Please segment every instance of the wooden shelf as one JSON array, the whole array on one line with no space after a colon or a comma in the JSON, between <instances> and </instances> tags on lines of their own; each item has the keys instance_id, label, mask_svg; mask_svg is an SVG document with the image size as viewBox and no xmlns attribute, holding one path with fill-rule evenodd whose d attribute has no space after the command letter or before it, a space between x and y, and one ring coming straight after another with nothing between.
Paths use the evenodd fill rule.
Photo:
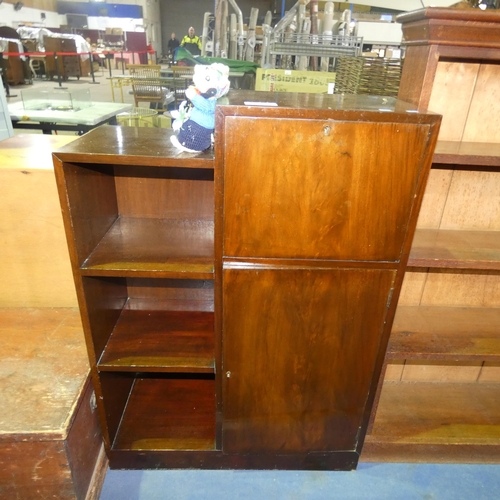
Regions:
<instances>
[{"instance_id":1,"label":"wooden shelf","mask_svg":"<svg viewBox=\"0 0 500 500\"><path fill-rule=\"evenodd\" d=\"M471 142L451 141L438 141L433 158L433 163L450 164L466 166L483 166L500 167L500 144L494 143Z\"/></svg>"},{"instance_id":2,"label":"wooden shelf","mask_svg":"<svg viewBox=\"0 0 500 500\"><path fill-rule=\"evenodd\" d=\"M215 450L215 381L211 379L153 378L137 378L134 384L115 439L112 449L118 450Z\"/></svg>"},{"instance_id":3,"label":"wooden shelf","mask_svg":"<svg viewBox=\"0 0 500 500\"><path fill-rule=\"evenodd\" d=\"M212 221L126 218L119 217L81 267L82 274L88 276L147 276L198 279L213 279L214 267L214 226Z\"/></svg>"},{"instance_id":4,"label":"wooden shelf","mask_svg":"<svg viewBox=\"0 0 500 500\"><path fill-rule=\"evenodd\" d=\"M443 462L464 461L471 462L500 461L500 410L499 385L474 383L466 384L440 383L384 383L372 433L366 437L361 460L370 461L384 460L391 461L426 461Z\"/></svg>"},{"instance_id":5,"label":"wooden shelf","mask_svg":"<svg viewBox=\"0 0 500 500\"><path fill-rule=\"evenodd\" d=\"M98 366L101 371L167 372L214 373L215 363L214 318L213 312L201 311L169 311L146 308L141 310L133 309L124 309L108 342Z\"/></svg>"},{"instance_id":6,"label":"wooden shelf","mask_svg":"<svg viewBox=\"0 0 500 500\"><path fill-rule=\"evenodd\" d=\"M500 308L435 307L431 306L399 306L397 310L387 352L387 359L424 359L466 361L480 360L494 362L500 362Z\"/></svg>"},{"instance_id":7,"label":"wooden shelf","mask_svg":"<svg viewBox=\"0 0 500 500\"><path fill-rule=\"evenodd\" d=\"M106 126L83 136L73 145L69 144L55 153L56 157L63 161L96 164L159 167L205 168L214 169L214 153L212 149L199 153L185 153L173 146L170 140L173 131L164 129Z\"/></svg>"},{"instance_id":8,"label":"wooden shelf","mask_svg":"<svg viewBox=\"0 0 500 500\"><path fill-rule=\"evenodd\" d=\"M470 270L500 270L500 231L439 230L433 229L416 229L408 263L410 267L437 268L448 268Z\"/></svg>"}]
</instances>

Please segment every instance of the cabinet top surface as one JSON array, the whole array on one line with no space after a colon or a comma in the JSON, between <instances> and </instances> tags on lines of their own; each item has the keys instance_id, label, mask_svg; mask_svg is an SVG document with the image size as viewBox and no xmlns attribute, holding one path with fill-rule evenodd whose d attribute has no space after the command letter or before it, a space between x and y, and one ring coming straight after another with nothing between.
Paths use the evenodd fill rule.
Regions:
<instances>
[{"instance_id":1,"label":"cabinet top surface","mask_svg":"<svg viewBox=\"0 0 500 500\"><path fill-rule=\"evenodd\" d=\"M170 129L114 126L106 125L94 129L84 135L77 140L55 151L54 155L64 161L108 164L128 164L156 166L173 166L197 168L213 168L213 151L209 150L199 153L186 153L179 150L172 145L170 138L173 133Z\"/></svg>"},{"instance_id":2,"label":"cabinet top surface","mask_svg":"<svg viewBox=\"0 0 500 500\"><path fill-rule=\"evenodd\" d=\"M431 20L463 21L495 23L500 23L500 11L491 9L485 10L474 8L459 8L428 7L404 13L397 16L397 22L403 24L427 19Z\"/></svg>"},{"instance_id":3,"label":"cabinet top surface","mask_svg":"<svg viewBox=\"0 0 500 500\"><path fill-rule=\"evenodd\" d=\"M390 97L359 95L339 95L296 93L280 93L234 90L218 101L218 111L226 115L250 116L275 118L334 119L338 120L391 122L436 123L440 119L440 115L418 111L414 105ZM119 126L101 126L87 133L75 141L53 153L56 157L63 161L108 164L163 166L174 166L196 168L213 168L214 151L210 150L200 153L184 153L175 148L170 141L172 130L165 129L125 127Z\"/></svg>"},{"instance_id":4,"label":"cabinet top surface","mask_svg":"<svg viewBox=\"0 0 500 500\"><path fill-rule=\"evenodd\" d=\"M433 124L440 120L440 116L431 112L420 111L413 105L391 97L364 95L342 95L274 92L261 92L246 90L229 91L228 95L218 101L217 111L225 115L250 116L283 119L281 118L331 120L419 123Z\"/></svg>"}]
</instances>

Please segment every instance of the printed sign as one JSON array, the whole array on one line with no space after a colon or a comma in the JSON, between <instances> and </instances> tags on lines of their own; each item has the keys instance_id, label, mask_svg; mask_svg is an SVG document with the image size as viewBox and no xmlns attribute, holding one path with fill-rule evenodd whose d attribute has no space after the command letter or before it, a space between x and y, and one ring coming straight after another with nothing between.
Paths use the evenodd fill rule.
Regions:
<instances>
[{"instance_id":1,"label":"printed sign","mask_svg":"<svg viewBox=\"0 0 500 500\"><path fill-rule=\"evenodd\" d=\"M335 82L335 73L327 72L288 70L257 68L255 90L260 91L283 92L332 93Z\"/></svg>"}]
</instances>

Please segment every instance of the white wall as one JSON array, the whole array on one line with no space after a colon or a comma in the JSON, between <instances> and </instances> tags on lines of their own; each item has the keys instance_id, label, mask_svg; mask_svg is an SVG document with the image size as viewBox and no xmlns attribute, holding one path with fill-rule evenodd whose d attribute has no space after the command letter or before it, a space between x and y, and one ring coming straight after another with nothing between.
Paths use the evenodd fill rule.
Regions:
<instances>
[{"instance_id":1,"label":"white wall","mask_svg":"<svg viewBox=\"0 0 500 500\"><path fill-rule=\"evenodd\" d=\"M389 9L405 11L410 11L419 9L430 6L439 7L448 7L458 2L458 0L350 0L349 3L366 5L369 6L385 8Z\"/></svg>"},{"instance_id":2,"label":"white wall","mask_svg":"<svg viewBox=\"0 0 500 500\"><path fill-rule=\"evenodd\" d=\"M355 29L356 36L363 37L363 44L397 45L400 46L402 39L402 26L400 23L378 22L356 21L356 31Z\"/></svg>"},{"instance_id":3,"label":"white wall","mask_svg":"<svg viewBox=\"0 0 500 500\"><path fill-rule=\"evenodd\" d=\"M61 25L67 24L66 15L60 15L55 12L32 8L24 7L18 11L14 11L14 4L0 3L0 25L17 28L19 24L28 23L37 23L37 27L57 28ZM88 16L88 28L91 29L105 30L107 28L121 28L125 31L144 31L144 24L142 19L106 17L100 16L98 17ZM153 20L159 25L160 21L159 4L156 11L152 10L150 15ZM120 3L134 3L141 4L143 0L121 0ZM46 18L42 22L41 13L45 13ZM150 2L159 1L157 0L144 0L145 3ZM147 10L143 4L143 13ZM161 39L158 46L161 47Z\"/></svg>"},{"instance_id":4,"label":"white wall","mask_svg":"<svg viewBox=\"0 0 500 500\"><path fill-rule=\"evenodd\" d=\"M2 3L0 5L0 25L17 28L20 23L38 23L40 27L58 27L66 22L66 16L59 15L55 12L25 7L18 11L14 11L14 4ZM42 23L41 12L45 13L46 18Z\"/></svg>"},{"instance_id":5,"label":"white wall","mask_svg":"<svg viewBox=\"0 0 500 500\"><path fill-rule=\"evenodd\" d=\"M103 31L107 28L121 28L125 31L144 31L143 26L143 19L121 18L98 16L88 16L88 29L102 30ZM65 19L63 24L67 24ZM63 17L66 18L65 14Z\"/></svg>"}]
</instances>

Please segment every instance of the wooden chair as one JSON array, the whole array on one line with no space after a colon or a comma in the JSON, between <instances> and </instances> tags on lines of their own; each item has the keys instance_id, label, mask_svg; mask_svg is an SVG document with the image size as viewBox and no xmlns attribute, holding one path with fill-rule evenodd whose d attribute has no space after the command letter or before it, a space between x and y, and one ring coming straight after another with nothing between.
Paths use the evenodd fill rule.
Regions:
<instances>
[{"instance_id":1,"label":"wooden chair","mask_svg":"<svg viewBox=\"0 0 500 500\"><path fill-rule=\"evenodd\" d=\"M139 102L157 103L156 107L159 111L164 110L163 101L164 103L164 91L160 79L160 65L129 65L128 68L131 78L132 88L134 97L135 107L139 107Z\"/></svg>"},{"instance_id":2,"label":"wooden chair","mask_svg":"<svg viewBox=\"0 0 500 500\"><path fill-rule=\"evenodd\" d=\"M155 110L164 111L165 92L160 78L154 78L131 78L135 107L139 107L139 102L143 102L156 103Z\"/></svg>"},{"instance_id":3,"label":"wooden chair","mask_svg":"<svg viewBox=\"0 0 500 500\"><path fill-rule=\"evenodd\" d=\"M142 78L160 78L160 73L161 67L160 65L130 64L127 67L130 75L135 77Z\"/></svg>"},{"instance_id":4,"label":"wooden chair","mask_svg":"<svg viewBox=\"0 0 500 500\"><path fill-rule=\"evenodd\" d=\"M175 104L176 108L185 98L185 91L192 82L194 71L194 67L186 66L172 66L171 68L173 75L173 88L175 100Z\"/></svg>"}]
</instances>

